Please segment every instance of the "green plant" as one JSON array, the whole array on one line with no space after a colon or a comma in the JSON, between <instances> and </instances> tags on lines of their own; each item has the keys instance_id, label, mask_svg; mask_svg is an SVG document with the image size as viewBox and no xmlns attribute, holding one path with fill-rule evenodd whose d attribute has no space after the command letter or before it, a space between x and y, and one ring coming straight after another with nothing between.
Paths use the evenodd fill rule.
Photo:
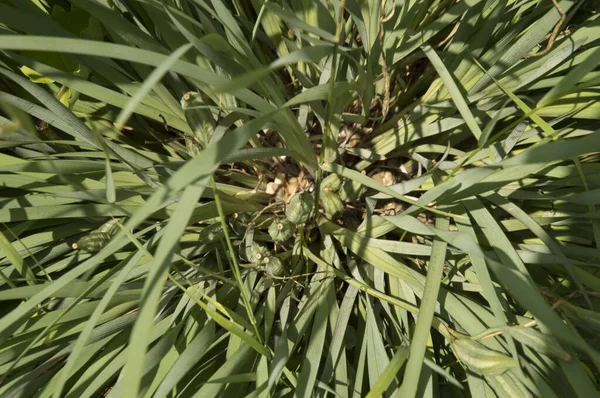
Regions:
<instances>
[{"instance_id":1,"label":"green plant","mask_svg":"<svg viewBox=\"0 0 600 398\"><path fill-rule=\"evenodd\" d=\"M137 396L174 397L215 396L493 396L588 397L596 395L600 356L597 349L600 235L599 204L600 103L598 99L600 22L591 2L549 1L203 0L0 0L0 301L0 396L53 397ZM541 352L547 341L557 341L564 351Z\"/></svg>"}]
</instances>

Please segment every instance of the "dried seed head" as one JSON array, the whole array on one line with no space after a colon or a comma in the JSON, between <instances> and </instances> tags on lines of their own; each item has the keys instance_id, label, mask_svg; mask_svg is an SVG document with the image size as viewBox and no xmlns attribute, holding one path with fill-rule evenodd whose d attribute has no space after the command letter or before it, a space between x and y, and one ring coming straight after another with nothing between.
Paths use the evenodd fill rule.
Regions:
<instances>
[{"instance_id":1,"label":"dried seed head","mask_svg":"<svg viewBox=\"0 0 600 398\"><path fill-rule=\"evenodd\" d=\"M270 195L272 195L276 193L279 189L281 185L274 182L269 182L266 187L265 192Z\"/></svg>"},{"instance_id":2,"label":"dried seed head","mask_svg":"<svg viewBox=\"0 0 600 398\"><path fill-rule=\"evenodd\" d=\"M265 257L263 260L264 263L267 264L270 262L270 258L269 257Z\"/></svg>"},{"instance_id":3,"label":"dried seed head","mask_svg":"<svg viewBox=\"0 0 600 398\"><path fill-rule=\"evenodd\" d=\"M381 184L385 186L389 186L394 184L395 182L395 178L393 174L389 171L385 170L387 171L382 171L378 172L371 176L374 180Z\"/></svg>"},{"instance_id":4,"label":"dried seed head","mask_svg":"<svg viewBox=\"0 0 600 398\"><path fill-rule=\"evenodd\" d=\"M262 256L260 253L256 253L255 255L255 259L258 260L259 260L263 257Z\"/></svg>"},{"instance_id":5,"label":"dried seed head","mask_svg":"<svg viewBox=\"0 0 600 398\"><path fill-rule=\"evenodd\" d=\"M185 93L187 94L184 94L183 98L185 101L189 101L191 97L190 93Z\"/></svg>"},{"instance_id":6,"label":"dried seed head","mask_svg":"<svg viewBox=\"0 0 600 398\"><path fill-rule=\"evenodd\" d=\"M280 230L282 230L284 228L284 224L282 223L278 223L277 225L277 229Z\"/></svg>"}]
</instances>

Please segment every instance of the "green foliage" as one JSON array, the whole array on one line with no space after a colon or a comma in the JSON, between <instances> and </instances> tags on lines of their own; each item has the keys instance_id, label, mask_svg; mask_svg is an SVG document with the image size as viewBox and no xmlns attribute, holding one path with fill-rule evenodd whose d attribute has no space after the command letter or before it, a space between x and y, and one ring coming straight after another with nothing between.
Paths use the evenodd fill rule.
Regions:
<instances>
[{"instance_id":1,"label":"green foliage","mask_svg":"<svg viewBox=\"0 0 600 398\"><path fill-rule=\"evenodd\" d=\"M0 397L92 397L317 396L596 397L600 372L599 331L600 185L599 19L595 2L555 1L197 0L0 0Z\"/></svg>"}]
</instances>

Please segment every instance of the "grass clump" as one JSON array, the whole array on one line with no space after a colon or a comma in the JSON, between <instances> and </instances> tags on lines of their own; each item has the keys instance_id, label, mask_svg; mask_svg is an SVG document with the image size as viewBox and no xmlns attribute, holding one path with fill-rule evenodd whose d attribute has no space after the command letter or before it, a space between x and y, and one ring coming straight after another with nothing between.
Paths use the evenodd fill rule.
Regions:
<instances>
[{"instance_id":1,"label":"grass clump","mask_svg":"<svg viewBox=\"0 0 600 398\"><path fill-rule=\"evenodd\" d=\"M600 133L598 7L594 1L415 1L63 0L0 0L0 301L0 396L45 397L345 396L588 397L596 395L600 363L598 337L600 226L598 219Z\"/></svg>"}]
</instances>

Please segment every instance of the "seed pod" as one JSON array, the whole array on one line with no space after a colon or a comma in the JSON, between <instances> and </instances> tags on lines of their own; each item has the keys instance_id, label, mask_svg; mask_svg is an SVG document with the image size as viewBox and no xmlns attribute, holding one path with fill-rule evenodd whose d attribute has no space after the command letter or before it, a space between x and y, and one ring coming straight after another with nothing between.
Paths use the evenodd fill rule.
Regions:
<instances>
[{"instance_id":1,"label":"seed pod","mask_svg":"<svg viewBox=\"0 0 600 398\"><path fill-rule=\"evenodd\" d=\"M493 350L492 350L477 342L467 338L455 339L452 343L452 348L457 358L471 370L482 375L499 375L512 368L515 367L515 362L512 358Z\"/></svg>"},{"instance_id":2,"label":"seed pod","mask_svg":"<svg viewBox=\"0 0 600 398\"><path fill-rule=\"evenodd\" d=\"M212 113L206 108L206 104L202 98L201 94L194 92L187 92L182 96L181 103L185 117L193 133L193 137L196 140L190 140L190 145L188 145L188 152L191 148L193 151L205 149L214 131L215 122ZM186 146L188 142L186 138Z\"/></svg>"},{"instance_id":3,"label":"seed pod","mask_svg":"<svg viewBox=\"0 0 600 398\"><path fill-rule=\"evenodd\" d=\"M274 241L281 242L289 240L292 237L295 230L295 225L286 219L282 220L274 220L270 226L268 230L269 234Z\"/></svg>"},{"instance_id":4,"label":"seed pod","mask_svg":"<svg viewBox=\"0 0 600 398\"><path fill-rule=\"evenodd\" d=\"M519 397L528 398L533 396L531 394L522 382L512 375L511 372L507 372L501 375L485 375L485 379L495 392L498 397Z\"/></svg>"},{"instance_id":5,"label":"seed pod","mask_svg":"<svg viewBox=\"0 0 600 398\"><path fill-rule=\"evenodd\" d=\"M72 248L76 250L79 249L93 253L101 250L111 239L111 234L104 232L93 232L83 237L77 242L72 244Z\"/></svg>"},{"instance_id":6,"label":"seed pod","mask_svg":"<svg viewBox=\"0 0 600 398\"><path fill-rule=\"evenodd\" d=\"M265 273L270 277L282 277L284 274L284 264L278 257L272 256L274 257L264 257L263 261Z\"/></svg>"},{"instance_id":7,"label":"seed pod","mask_svg":"<svg viewBox=\"0 0 600 398\"><path fill-rule=\"evenodd\" d=\"M592 332L596 333L600 332L600 314L594 311L588 310L578 306L571 304L567 302L562 302L559 308L561 312L573 322L580 327L584 328Z\"/></svg>"},{"instance_id":8,"label":"seed pod","mask_svg":"<svg viewBox=\"0 0 600 398\"><path fill-rule=\"evenodd\" d=\"M186 135L185 138L186 148L188 152L188 153L191 157L195 157L197 155L203 150L204 146L196 137L188 135Z\"/></svg>"},{"instance_id":9,"label":"seed pod","mask_svg":"<svg viewBox=\"0 0 600 398\"><path fill-rule=\"evenodd\" d=\"M307 222L309 218L314 205L314 200L311 194L307 192L302 192L294 195L291 200L286 210L286 217L291 223L295 224L299 224Z\"/></svg>"},{"instance_id":10,"label":"seed pod","mask_svg":"<svg viewBox=\"0 0 600 398\"><path fill-rule=\"evenodd\" d=\"M321 183L320 188L322 192L336 192L339 190L342 183L342 179L336 174L330 174L330 175L324 178Z\"/></svg>"},{"instance_id":11,"label":"seed pod","mask_svg":"<svg viewBox=\"0 0 600 398\"><path fill-rule=\"evenodd\" d=\"M366 189L363 185L352 180L346 180L342 185L338 193L340 198L343 202L352 203L358 201L361 195L363 195Z\"/></svg>"},{"instance_id":12,"label":"seed pod","mask_svg":"<svg viewBox=\"0 0 600 398\"><path fill-rule=\"evenodd\" d=\"M248 225L252 219L251 215L247 213L234 213L229 219L229 224L233 231L238 235L243 235L248 227Z\"/></svg>"},{"instance_id":13,"label":"seed pod","mask_svg":"<svg viewBox=\"0 0 600 398\"><path fill-rule=\"evenodd\" d=\"M552 357L555 357L567 361L571 359L571 355L562 348L556 339L549 335L540 332L531 328L520 326L512 326L505 329L514 339L521 343L530 347L534 350L542 354Z\"/></svg>"},{"instance_id":14,"label":"seed pod","mask_svg":"<svg viewBox=\"0 0 600 398\"><path fill-rule=\"evenodd\" d=\"M332 192L323 192L321 196L321 203L328 219L334 220L337 219L339 215L343 212L344 208L344 204L336 193Z\"/></svg>"},{"instance_id":15,"label":"seed pod","mask_svg":"<svg viewBox=\"0 0 600 398\"><path fill-rule=\"evenodd\" d=\"M253 241L252 246L246 247L246 257L249 262L255 264L259 264L264 265L264 258L272 256L271 252L263 246Z\"/></svg>"},{"instance_id":16,"label":"seed pod","mask_svg":"<svg viewBox=\"0 0 600 398\"><path fill-rule=\"evenodd\" d=\"M225 232L220 221L207 226L200 232L199 237L199 242L203 243L214 242L219 241L225 237Z\"/></svg>"},{"instance_id":17,"label":"seed pod","mask_svg":"<svg viewBox=\"0 0 600 398\"><path fill-rule=\"evenodd\" d=\"M111 235L112 235L117 232L119 228L118 226L119 220L117 219L111 219L105 223L94 232L107 233Z\"/></svg>"}]
</instances>

